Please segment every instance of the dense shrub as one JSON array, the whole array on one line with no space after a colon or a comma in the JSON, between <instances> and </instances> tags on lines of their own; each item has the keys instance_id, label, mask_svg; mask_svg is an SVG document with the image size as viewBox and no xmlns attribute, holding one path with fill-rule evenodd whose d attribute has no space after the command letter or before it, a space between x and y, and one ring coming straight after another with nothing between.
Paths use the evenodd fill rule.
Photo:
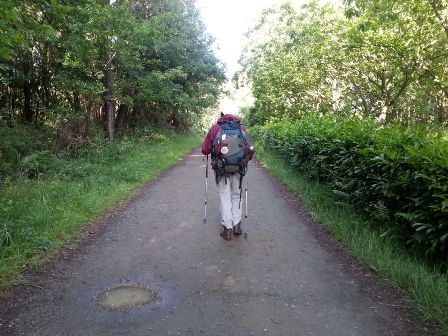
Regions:
<instances>
[{"instance_id":1,"label":"dense shrub","mask_svg":"<svg viewBox=\"0 0 448 336\"><path fill-rule=\"evenodd\" d=\"M102 133L91 124L88 129L83 123L74 119L60 124L56 130L48 127L33 125L23 125L12 127L0 123L0 190L9 181L14 181L18 179L36 179L40 178L65 179L82 178L93 173L92 169L95 164L107 162L111 165L121 161L136 144L153 143L165 141L176 135L174 129L151 126L141 126L132 130L131 137L123 131L112 143L107 140Z\"/></svg>"},{"instance_id":2,"label":"dense shrub","mask_svg":"<svg viewBox=\"0 0 448 336\"><path fill-rule=\"evenodd\" d=\"M448 141L443 137L443 133L416 128L406 129L399 126L384 127L372 121L349 119L323 118L311 117L294 123L270 124L252 129L253 135L263 147L273 150L286 159L302 172L313 178L330 185L341 198L341 202L349 203L377 220L379 225L385 225L388 229L399 230L411 246L421 248L430 256L446 260L448 252Z\"/></svg>"},{"instance_id":3,"label":"dense shrub","mask_svg":"<svg viewBox=\"0 0 448 336\"><path fill-rule=\"evenodd\" d=\"M14 127L0 123L0 185L6 178L15 177L22 174L34 176L42 171L43 166L48 165L44 161L47 157L50 151L56 150L56 146L54 132L50 129L43 126L31 125L22 125L19 127Z\"/></svg>"}]
</instances>

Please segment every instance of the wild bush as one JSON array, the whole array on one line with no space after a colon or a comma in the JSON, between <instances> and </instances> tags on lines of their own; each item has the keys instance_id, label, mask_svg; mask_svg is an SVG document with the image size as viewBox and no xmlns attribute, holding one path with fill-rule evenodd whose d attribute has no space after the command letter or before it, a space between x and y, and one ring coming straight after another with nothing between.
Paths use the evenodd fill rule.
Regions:
<instances>
[{"instance_id":1,"label":"wild bush","mask_svg":"<svg viewBox=\"0 0 448 336\"><path fill-rule=\"evenodd\" d=\"M22 125L19 127L13 127L6 124L0 124L0 183L8 178L20 176L23 173L33 175L40 172L38 166L42 167L48 163L44 162L37 162L39 157L46 161L46 154L56 148L54 133L51 129L42 126L32 125Z\"/></svg>"},{"instance_id":2,"label":"wild bush","mask_svg":"<svg viewBox=\"0 0 448 336\"><path fill-rule=\"evenodd\" d=\"M288 161L301 172L319 181L330 185L343 202L350 204L377 220L378 224L388 230L397 230L410 246L423 250L429 257L447 261L448 251L448 142L442 132L420 128L404 128L400 126L383 126L371 121L330 117L319 118L310 117L294 123L270 124L252 129L253 135L263 147L273 150Z\"/></svg>"}]
</instances>

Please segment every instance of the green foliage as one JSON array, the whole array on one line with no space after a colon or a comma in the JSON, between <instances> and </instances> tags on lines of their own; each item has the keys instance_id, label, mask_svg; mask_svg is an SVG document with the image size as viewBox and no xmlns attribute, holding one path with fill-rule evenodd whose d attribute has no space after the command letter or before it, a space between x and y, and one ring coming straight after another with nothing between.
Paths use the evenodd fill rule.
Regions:
<instances>
[{"instance_id":1,"label":"green foliage","mask_svg":"<svg viewBox=\"0 0 448 336\"><path fill-rule=\"evenodd\" d=\"M82 115L87 119L103 122L105 113L101 106L105 99L105 73L111 68L114 75L112 90L115 106L121 113L117 113L117 127L126 128L131 121L130 114L146 122L170 123L179 128L185 129L191 126L190 115L199 115L216 103L224 77L222 66L214 55L211 48L212 40L206 33L194 3L188 0L131 1L127 0L117 1L112 5L103 0L57 1L22 1L9 0L0 2L0 120L43 122L53 125L66 118L68 114Z\"/></svg>"},{"instance_id":2,"label":"green foliage","mask_svg":"<svg viewBox=\"0 0 448 336\"><path fill-rule=\"evenodd\" d=\"M328 66L335 62L339 52L336 45L342 18L341 14L329 6L319 7L314 1L303 7L300 12L286 4L275 10L265 12L260 24L250 33L253 43L243 57L243 64L251 82L253 94L256 99L255 104L257 120L277 120L287 118L299 118L311 111L319 113L326 113L333 108L336 103L332 87L339 79L339 74Z\"/></svg>"},{"instance_id":3,"label":"green foliage","mask_svg":"<svg viewBox=\"0 0 448 336\"><path fill-rule=\"evenodd\" d=\"M9 0L5 0L0 3L0 66L3 61L8 60L12 58L12 46L20 42L23 38L22 32L18 30L13 29L13 25L18 24L19 20L19 15L14 9L18 1Z\"/></svg>"},{"instance_id":4,"label":"green foliage","mask_svg":"<svg viewBox=\"0 0 448 336\"><path fill-rule=\"evenodd\" d=\"M7 178L18 177L23 173L27 174L28 172L35 176L35 173L39 173L37 166L47 165L46 160L48 154L52 151L56 149L54 132L50 129L43 127L25 125L20 127L12 127L4 124L0 124L0 186ZM32 169L35 172L31 173Z\"/></svg>"},{"instance_id":5,"label":"green foliage","mask_svg":"<svg viewBox=\"0 0 448 336\"><path fill-rule=\"evenodd\" d=\"M255 119L262 123L269 120L297 119L309 114L320 115L330 114L371 118L375 118L387 124L400 123L404 125L427 124L447 125L448 121L447 102L448 73L445 65L448 60L448 54L445 47L448 41L447 2L412 0L407 1L395 0L354 0L345 2L345 7L321 5L316 1L311 1L300 8L285 5L265 12L258 23L249 33L251 40L242 59L246 76L254 92L256 113Z\"/></svg>"},{"instance_id":6,"label":"green foliage","mask_svg":"<svg viewBox=\"0 0 448 336\"><path fill-rule=\"evenodd\" d=\"M89 147L81 150L75 154L65 155L42 151L26 154L18 166L28 175L37 177L32 179L27 178L9 179L1 183L0 202L0 288L19 281L18 274L28 267L37 264L68 243L79 240L81 228L121 201L132 195L139 186L157 176L165 169L176 162L181 155L195 147L201 141L196 135L190 134L179 135L170 130L146 127L137 129L132 136L124 136L113 143L107 142L102 137L91 142Z\"/></svg>"},{"instance_id":7,"label":"green foliage","mask_svg":"<svg viewBox=\"0 0 448 336\"><path fill-rule=\"evenodd\" d=\"M290 164L311 177L329 185L341 198L341 202L349 203L377 220L379 225L399 231L410 245L425 251L430 256L445 261L448 255L447 243L448 235L448 141L443 137L443 133L416 128L408 129L398 126L381 127L375 122L356 119L343 119L331 117L322 118L310 117L295 123L269 124L254 129L254 135L266 148L274 150L282 157L287 157Z\"/></svg>"}]
</instances>

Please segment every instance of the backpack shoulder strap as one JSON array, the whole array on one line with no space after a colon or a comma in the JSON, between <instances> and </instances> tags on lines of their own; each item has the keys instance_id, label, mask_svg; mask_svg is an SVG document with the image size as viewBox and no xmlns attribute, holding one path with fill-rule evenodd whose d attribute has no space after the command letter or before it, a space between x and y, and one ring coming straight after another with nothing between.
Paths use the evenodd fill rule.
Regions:
<instances>
[{"instance_id":1,"label":"backpack shoulder strap","mask_svg":"<svg viewBox=\"0 0 448 336\"><path fill-rule=\"evenodd\" d=\"M239 131L240 129L240 134L244 142L247 147L250 147L251 145L246 132L242 130L241 125L240 126Z\"/></svg>"},{"instance_id":2,"label":"backpack shoulder strap","mask_svg":"<svg viewBox=\"0 0 448 336\"><path fill-rule=\"evenodd\" d=\"M216 145L221 138L222 134L222 126L219 131L217 133L213 141L213 148Z\"/></svg>"}]
</instances>

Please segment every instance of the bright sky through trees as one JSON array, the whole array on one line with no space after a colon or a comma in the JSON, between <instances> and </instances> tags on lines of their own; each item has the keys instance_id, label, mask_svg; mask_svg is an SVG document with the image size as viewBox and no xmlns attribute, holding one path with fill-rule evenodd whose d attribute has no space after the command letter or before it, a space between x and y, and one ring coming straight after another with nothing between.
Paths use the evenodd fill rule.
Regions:
<instances>
[{"instance_id":1,"label":"bright sky through trees","mask_svg":"<svg viewBox=\"0 0 448 336\"><path fill-rule=\"evenodd\" d=\"M262 10L276 4L284 2L280 0L228 0L224 1L220 0L197 0L196 5L199 9L204 22L207 28L208 33L212 35L216 38L215 49L216 54L226 65L228 73L231 76L238 67L237 63L245 42L244 34L255 22Z\"/></svg>"},{"instance_id":2,"label":"bright sky through trees","mask_svg":"<svg viewBox=\"0 0 448 336\"><path fill-rule=\"evenodd\" d=\"M212 35L216 38L215 49L216 55L227 65L227 71L230 76L236 71L238 67L237 63L246 40L244 35L256 22L263 9L282 4L288 0L196 0L196 6L200 10L203 21L207 28L208 33ZM299 6L308 1L306 0L290 0L292 4ZM326 2L340 3L340 0L327 0Z\"/></svg>"}]
</instances>

